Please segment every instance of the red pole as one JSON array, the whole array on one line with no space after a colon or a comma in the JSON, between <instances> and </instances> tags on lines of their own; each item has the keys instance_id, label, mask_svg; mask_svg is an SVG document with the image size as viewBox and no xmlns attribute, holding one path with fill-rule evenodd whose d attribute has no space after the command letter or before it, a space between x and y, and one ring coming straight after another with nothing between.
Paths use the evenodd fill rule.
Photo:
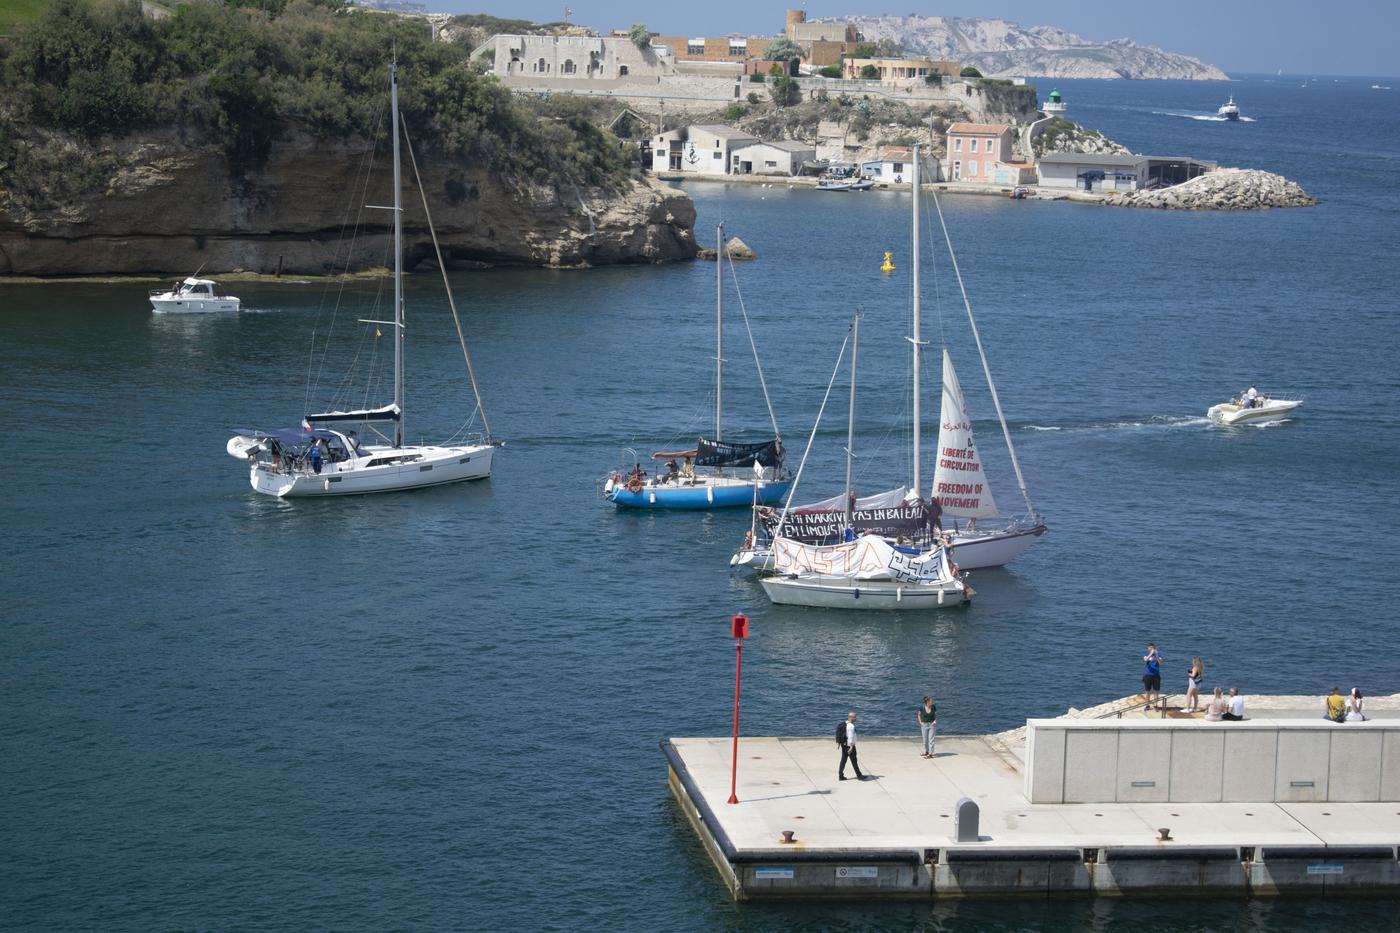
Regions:
<instances>
[{"instance_id":1,"label":"red pole","mask_svg":"<svg viewBox=\"0 0 1400 933\"><path fill-rule=\"evenodd\" d=\"M730 805L739 803L736 793L737 783L737 762L739 715L740 684L742 649L742 641L736 638L736 667L733 732L732 766L731 773L731 793L727 801Z\"/></svg>"}]
</instances>

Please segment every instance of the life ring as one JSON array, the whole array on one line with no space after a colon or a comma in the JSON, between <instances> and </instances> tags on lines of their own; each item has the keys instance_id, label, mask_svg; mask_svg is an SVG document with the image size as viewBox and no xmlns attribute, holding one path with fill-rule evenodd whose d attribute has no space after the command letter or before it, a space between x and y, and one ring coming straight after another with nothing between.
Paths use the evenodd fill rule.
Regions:
<instances>
[{"instance_id":1,"label":"life ring","mask_svg":"<svg viewBox=\"0 0 1400 933\"><path fill-rule=\"evenodd\" d=\"M640 493L643 487L642 481L638 476L633 476L626 482L626 487L628 491L635 494Z\"/></svg>"}]
</instances>

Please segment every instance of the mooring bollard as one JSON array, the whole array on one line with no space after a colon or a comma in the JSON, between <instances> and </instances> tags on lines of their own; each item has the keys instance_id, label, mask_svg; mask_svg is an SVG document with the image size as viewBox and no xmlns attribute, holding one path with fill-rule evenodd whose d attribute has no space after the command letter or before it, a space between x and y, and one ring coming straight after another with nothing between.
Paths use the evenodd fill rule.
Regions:
<instances>
[{"instance_id":1,"label":"mooring bollard","mask_svg":"<svg viewBox=\"0 0 1400 933\"><path fill-rule=\"evenodd\" d=\"M964 797L957 802L955 810L955 838L957 842L979 842L979 820L980 810L978 804L970 798Z\"/></svg>"}]
</instances>

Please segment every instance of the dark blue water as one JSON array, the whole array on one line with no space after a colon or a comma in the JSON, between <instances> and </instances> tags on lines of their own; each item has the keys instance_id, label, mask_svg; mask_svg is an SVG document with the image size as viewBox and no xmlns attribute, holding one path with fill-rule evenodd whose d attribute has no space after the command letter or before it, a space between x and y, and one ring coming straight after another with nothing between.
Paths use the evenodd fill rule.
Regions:
<instances>
[{"instance_id":1,"label":"dark blue water","mask_svg":"<svg viewBox=\"0 0 1400 933\"><path fill-rule=\"evenodd\" d=\"M1400 469L1396 251L1400 251L1400 99L1366 79L1218 84L1062 82L1071 115L1137 149L1282 171L1324 200L1318 208L1244 215L1167 213L965 196L942 201L1035 502L1053 531L1010 569L977 574L978 603L966 611L873 617L775 608L726 566L746 515L618 515L598 502L593 483L634 446L646 451L708 427L714 266L466 273L456 278L494 431L508 440L489 483L390 496L287 504L256 496L222 446L234 426L294 424L303 413L310 332L328 324L323 286L238 285L250 313L206 319L153 318L139 286L6 287L0 294L0 392L12 422L0 605L0 926L19 929L1079 929L1385 929L1394 902L1116 902L769 908L731 904L666 793L658 738L728 729L734 610L754 618L744 678L746 732L819 734L851 707L877 732L905 732L916 697L934 692L951 732L980 733L1132 692L1143 642L1155 639L1175 670L1203 654L1210 681L1253 692L1394 691ZM907 476L908 198L694 184L703 240L720 218L761 254L740 279L789 449L800 453L853 308L864 306L858 486L872 492ZM470 408L446 308L425 273L410 285L409 435L449 435ZM1000 502L1014 510L1018 498L946 265L928 261L925 335L945 336L958 364ZM1205 408L1250 382L1307 397L1300 419L1274 427L1220 431L1204 424ZM728 429L757 434L767 420L738 326L729 331ZM814 448L802 497L835 494L840 482L844 396L838 396ZM321 388L333 387L361 338L348 297ZM1212 112L1229 92L1256 122L1231 125L1169 114ZM888 279L876 270L887 248L900 269Z\"/></svg>"}]
</instances>

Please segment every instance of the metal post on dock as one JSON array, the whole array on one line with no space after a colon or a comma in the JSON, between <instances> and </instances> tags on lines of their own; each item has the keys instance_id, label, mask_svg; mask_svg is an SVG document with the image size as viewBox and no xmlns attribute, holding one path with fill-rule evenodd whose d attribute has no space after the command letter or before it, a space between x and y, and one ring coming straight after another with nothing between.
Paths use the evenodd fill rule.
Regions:
<instances>
[{"instance_id":1,"label":"metal post on dock","mask_svg":"<svg viewBox=\"0 0 1400 933\"><path fill-rule=\"evenodd\" d=\"M736 794L737 780L738 736L740 699L740 687L742 652L742 642L748 635L748 618L741 614L735 614L731 620L731 635L735 639L736 657L736 668L734 702L733 737L731 772L731 791L727 803L736 805L739 801Z\"/></svg>"}]
</instances>

